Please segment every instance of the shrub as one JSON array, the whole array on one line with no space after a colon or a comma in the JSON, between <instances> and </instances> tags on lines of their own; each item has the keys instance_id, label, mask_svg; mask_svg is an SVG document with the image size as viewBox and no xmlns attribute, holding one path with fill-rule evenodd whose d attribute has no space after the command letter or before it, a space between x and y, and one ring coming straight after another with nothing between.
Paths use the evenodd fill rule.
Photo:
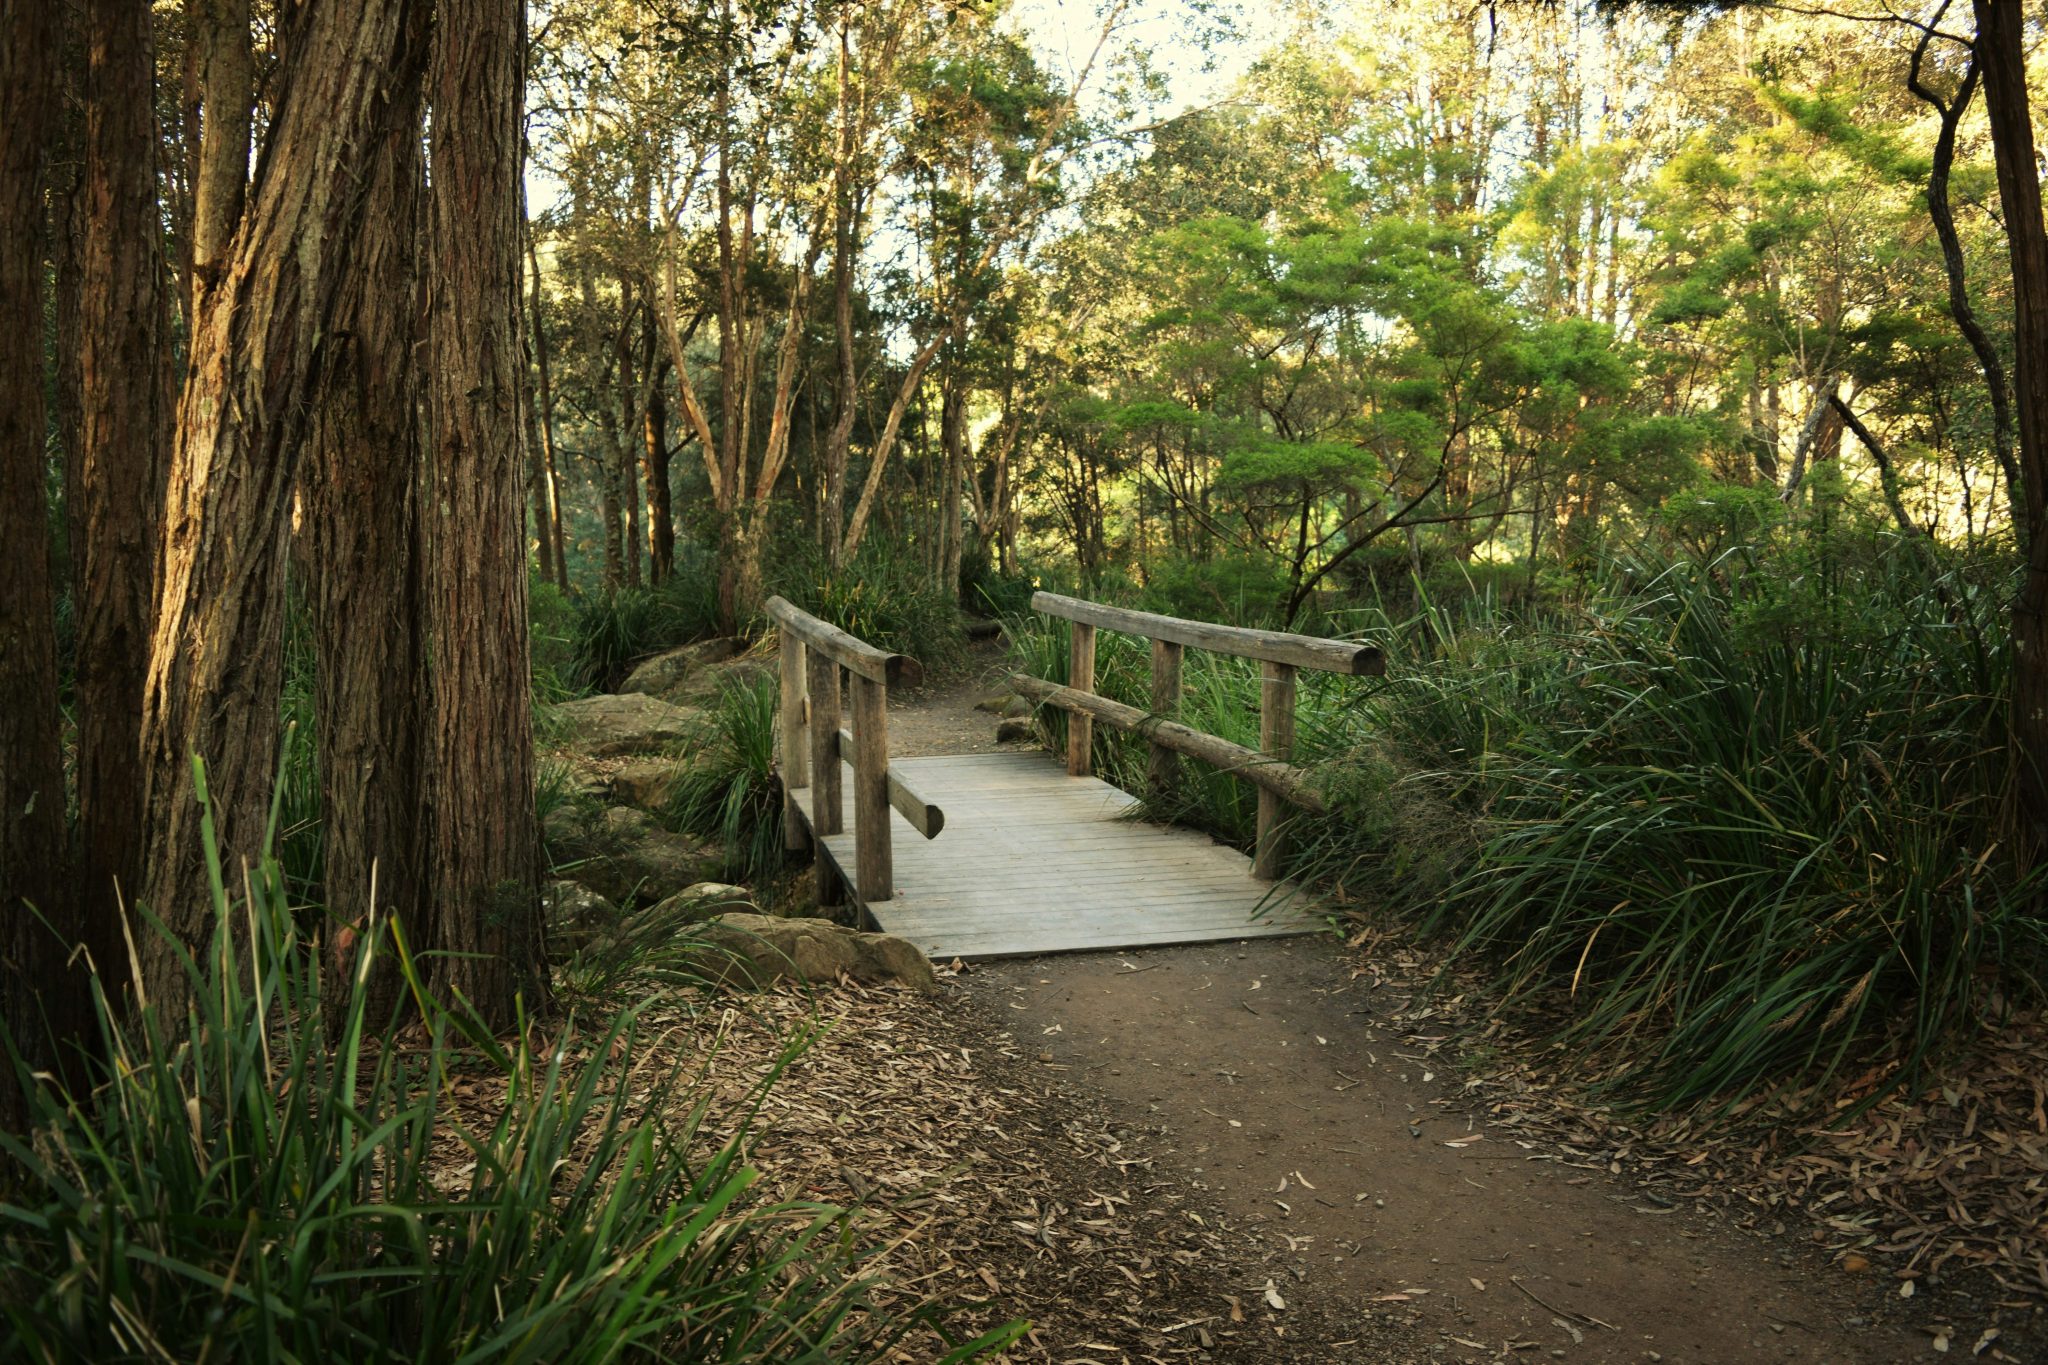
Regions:
<instances>
[{"instance_id":1,"label":"shrub","mask_svg":"<svg viewBox=\"0 0 2048 1365\"><path fill-rule=\"evenodd\" d=\"M1607 588L1574 617L1535 622L1431 610L1435 656L1404 663L1353 719L1356 747L1346 778L1367 791L1409 788L1468 812L1471 832L1435 900L1397 890L1393 899L1462 950L1498 963L1508 993L1571 1002L1566 1035L1583 1047L1626 1043L1622 1077L1651 1104L1733 1103L1772 1081L1824 1082L1880 1044L1915 1064L1981 1008L1986 968L2026 976L2042 949L2037 876L2020 876L2002 854L2001 798L2008 768L2003 647L1987 646L1974 621L1996 611L1996 594L1879 543L1854 559L1817 564L1804 541L1700 561L1640 559L1614 568ZM1385 861L1364 818L1359 839L1329 841L1325 857ZM1390 749L1405 776L1387 772Z\"/></svg>"},{"instance_id":2,"label":"shrub","mask_svg":"<svg viewBox=\"0 0 2048 1365\"><path fill-rule=\"evenodd\" d=\"M783 788L775 769L779 684L773 677L747 683L725 679L697 738L689 744L690 758L673 785L665 821L676 831L716 839L722 851L722 876L731 881L757 886L775 873L785 860Z\"/></svg>"},{"instance_id":3,"label":"shrub","mask_svg":"<svg viewBox=\"0 0 2048 1365\"><path fill-rule=\"evenodd\" d=\"M677 1069L639 1066L638 1007L589 1032L569 1024L541 1054L522 1040L509 1051L464 1015L429 998L401 938L392 941L421 1020L405 1033L366 1017L362 984L384 934L365 934L353 994L339 1019L323 1012L315 956L298 937L275 862L264 861L247 902L231 905L213 856L215 936L202 961L187 961L188 1007L147 1011L133 1024L97 1001L109 1069L98 1091L73 1102L14 1064L32 1105L33 1139L0 1136L15 1193L0 1209L0 1358L11 1360L597 1361L630 1358L761 1362L882 1360L915 1328L945 1329L935 1310L893 1315L875 1305L870 1244L845 1209L756 1200L742 1135L717 1146L703 1137L704 1105L689 1103ZM951 1348L946 1360L969 1360L1014 1338L1015 1327ZM485 1102L457 1109L457 1095L482 1093ZM809 1041L797 1036L783 1066Z\"/></svg>"}]
</instances>

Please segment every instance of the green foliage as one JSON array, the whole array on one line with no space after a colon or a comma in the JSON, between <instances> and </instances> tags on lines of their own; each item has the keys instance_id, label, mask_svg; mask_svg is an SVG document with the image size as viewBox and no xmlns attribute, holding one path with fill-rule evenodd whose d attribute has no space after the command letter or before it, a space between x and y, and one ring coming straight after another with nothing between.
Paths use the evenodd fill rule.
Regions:
<instances>
[{"instance_id":1,"label":"green foliage","mask_svg":"<svg viewBox=\"0 0 2048 1365\"><path fill-rule=\"evenodd\" d=\"M2000 800L2010 759L2003 698L2006 657L1985 647L1971 616L1996 613L1996 592L1956 571L1930 582L1917 558L1876 542L1851 562L1840 545L1796 540L1715 560L1627 563L1584 611L1546 623L1430 611L1427 633L1440 647L1396 673L1353 717L1354 753L1334 782L1357 803L1361 839L1325 847L1323 873L1340 875L1401 857L1439 869L1391 898L1462 950L1498 963L1509 994L1569 993L1568 1036L1579 1046L1627 1046L1626 1083L1639 1098L1661 1105L1736 1101L1769 1082L1825 1082L1845 1060L1891 1045L1915 1063L1983 1009L1985 971L2027 977L2044 944L2031 904L2040 887L2002 857ZM1406 839L1387 847L1385 811L1393 798L1461 816L1470 833L1452 868Z\"/></svg>"},{"instance_id":2,"label":"green foliage","mask_svg":"<svg viewBox=\"0 0 2048 1365\"><path fill-rule=\"evenodd\" d=\"M931 571L910 549L881 537L868 537L849 563L835 569L809 544L786 547L773 574L770 588L800 607L875 646L915 657L931 671L957 663L965 646L965 637L954 597L933 582Z\"/></svg>"},{"instance_id":3,"label":"green foliage","mask_svg":"<svg viewBox=\"0 0 2048 1365\"><path fill-rule=\"evenodd\" d=\"M679 544L674 576L656 588L608 590L585 601L577 612L571 638L572 667L567 675L582 690L610 691L623 681L635 663L646 657L717 633L716 571L708 556L700 552L687 554Z\"/></svg>"},{"instance_id":4,"label":"green foliage","mask_svg":"<svg viewBox=\"0 0 2048 1365\"><path fill-rule=\"evenodd\" d=\"M716 839L723 853L722 876L731 881L759 887L777 872L785 859L783 789L775 770L778 682L771 677L747 683L725 680L699 734L688 744L689 757L676 780L665 814L667 824L677 831Z\"/></svg>"},{"instance_id":5,"label":"green foliage","mask_svg":"<svg viewBox=\"0 0 2048 1365\"><path fill-rule=\"evenodd\" d=\"M578 613L573 603L555 584L532 573L529 578L530 655L533 692L536 702L555 702L574 696L581 687L577 651Z\"/></svg>"},{"instance_id":6,"label":"green foliage","mask_svg":"<svg viewBox=\"0 0 2048 1365\"><path fill-rule=\"evenodd\" d=\"M945 1330L936 1312L885 1312L873 1300L875 1244L843 1208L760 1200L746 1157L747 1134L713 1140L681 1066L642 1055L638 1005L597 1028L568 1023L541 1053L529 1050L525 1029L509 1050L464 1014L429 997L403 941L365 934L350 997L337 1017L324 1010L316 956L299 937L276 863L265 860L246 903L228 897L208 826L215 932L199 960L186 960L187 1005L123 1018L99 999L99 1029L112 1064L95 1091L73 1102L11 1058L31 1100L32 1139L0 1135L11 1170L0 1218L0 1358L45 1362L92 1360L608 1361L626 1359L840 1362L888 1359L913 1329ZM362 988L373 955L395 951L421 1020L415 1029L367 1017ZM1015 1338L1015 1327L951 1349L946 1360L968 1360ZM794 1036L766 1088L815 1035ZM458 1092L494 1098L457 1108Z\"/></svg>"}]
</instances>

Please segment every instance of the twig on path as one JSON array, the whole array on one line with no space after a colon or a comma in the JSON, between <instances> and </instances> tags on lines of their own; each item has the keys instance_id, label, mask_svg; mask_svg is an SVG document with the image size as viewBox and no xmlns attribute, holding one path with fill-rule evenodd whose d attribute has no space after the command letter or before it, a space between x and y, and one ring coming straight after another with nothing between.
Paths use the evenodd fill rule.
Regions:
<instances>
[{"instance_id":1,"label":"twig on path","mask_svg":"<svg viewBox=\"0 0 2048 1365\"><path fill-rule=\"evenodd\" d=\"M1525 1295L1545 1309L1560 1316L1615 1331L1620 1330L1615 1325L1589 1315L1562 1308L1550 1303L1539 1296L1524 1284L1519 1276L1510 1275L1510 1282Z\"/></svg>"}]
</instances>

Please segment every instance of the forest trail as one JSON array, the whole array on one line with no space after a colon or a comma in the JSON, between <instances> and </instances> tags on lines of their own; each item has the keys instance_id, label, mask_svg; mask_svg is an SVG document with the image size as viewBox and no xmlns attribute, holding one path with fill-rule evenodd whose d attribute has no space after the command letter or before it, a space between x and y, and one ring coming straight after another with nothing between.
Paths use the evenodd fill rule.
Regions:
<instances>
[{"instance_id":1,"label":"forest trail","mask_svg":"<svg viewBox=\"0 0 2048 1365\"><path fill-rule=\"evenodd\" d=\"M1259 941L1003 961L955 977L999 1046L1046 1075L1045 1104L1079 1103L1149 1136L1154 1175L1197 1191L1258 1246L1261 1267L1295 1331L1270 1343L1276 1359L1380 1362L1560 1359L1589 1362L1881 1362L1932 1357L1935 1325L1948 1321L1963 1353L1987 1324L1921 1299L1903 1302L1882 1272L1846 1273L1805 1244L1798 1220L1751 1232L1636 1180L1610 1153L1507 1132L1460 1105L1461 1067L1475 1064L1399 1017L1411 993L1354 967L1329 940ZM975 705L1000 688L1001 652L980 647L967 673L891 702L892 747L915 755L993 750L997 718ZM1266 1284L1218 1284L1216 1308L1251 1313ZM2009 1328L1998 1349L2024 1351Z\"/></svg>"}]
</instances>

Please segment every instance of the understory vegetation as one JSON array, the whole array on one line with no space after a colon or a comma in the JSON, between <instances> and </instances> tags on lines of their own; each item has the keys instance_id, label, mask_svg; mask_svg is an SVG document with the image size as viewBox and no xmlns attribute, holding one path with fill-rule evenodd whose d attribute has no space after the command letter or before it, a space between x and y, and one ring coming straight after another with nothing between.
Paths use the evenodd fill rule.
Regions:
<instances>
[{"instance_id":1,"label":"understory vegetation","mask_svg":"<svg viewBox=\"0 0 2048 1365\"><path fill-rule=\"evenodd\" d=\"M1997 562L1934 554L1882 526L1828 527L1820 519L1704 557L1649 545L1604 565L1580 593L1507 603L1478 585L1414 584L1406 602L1359 607L1328 621L1388 648L1384 680L1302 674L1295 761L1319 777L1333 808L1293 826L1292 874L1365 914L1404 920L1442 941L1456 965L1486 963L1502 991L1620 1083L1625 1099L1654 1107L1735 1106L1765 1087L1810 1086L1824 1098L1880 1060L1888 1081L2035 994L2048 943L2038 908L2042 874L2019 867L2012 853L2008 656L1997 621L2011 587ZM1257 749L1258 665L1190 651L1178 720ZM1152 809L1249 846L1255 812L1251 786L1186 761L1178 787ZM1097 690L1149 708L1151 663L1142 639L1098 637ZM1065 677L1065 624L1027 616L1013 620L1021 666L1041 677ZM1129 791L1146 790L1144 738L1096 727L1098 769Z\"/></svg>"},{"instance_id":2,"label":"understory vegetation","mask_svg":"<svg viewBox=\"0 0 2048 1365\"><path fill-rule=\"evenodd\" d=\"M588 948L561 965L562 980L581 987L563 1018L501 1038L462 1007L435 999L402 934L379 922L355 942L352 980L325 990L280 865L268 859L232 891L215 857L211 943L186 964L182 1008L124 1020L99 996L96 1025L112 1067L83 1103L33 1079L8 1049L32 1108L33 1137L0 1134L0 1356L18 1361L197 1360L858 1362L890 1359L906 1341L948 1363L976 1359L1015 1338L1019 1326L956 1342L937 1308L881 1309L874 1300L879 1237L845 1207L762 1198L748 1157L752 1111L814 1036L800 1029L751 1095L716 1112L688 1053L659 1050L642 1016L660 1005L692 1012L708 999L716 953L681 924ZM378 1018L367 985L374 971L400 972L408 1011Z\"/></svg>"},{"instance_id":3,"label":"understory vegetation","mask_svg":"<svg viewBox=\"0 0 2048 1365\"><path fill-rule=\"evenodd\" d=\"M1287 869L1342 928L1417 938L1576 1079L1691 1123L1780 1122L1870 1102L2005 1028L2040 1036L2048 917L2048 240L2036 150L2042 16L2016 0L1784 7L1392 0L1108 0L1094 7L883 0L416 0L118 5L0 0L0 1187L0 1358L32 1360L960 1361L1003 1349L1020 1328L953 1341L948 1309L882 1283L875 1218L760 1193L750 1119L648 1038L655 1011L694 1041L717 971L695 921L748 904L790 908L770 605L777 596L966 690L995 660L1063 681L1071 637L1030 607L1039 588L1199 620L1377 643L1384 678L1302 674L1293 755L1329 804L1291 822ZM1149 793L1146 738L1096 726L1096 768L1161 817L1251 844L1254 789L1192 760ZM1190 649L1175 718L1247 749L1259 747L1260 665ZM1153 703L1146 642L1104 631L1093 685L1141 709ZM919 948L903 944L887 979L932 980Z\"/></svg>"}]
</instances>

